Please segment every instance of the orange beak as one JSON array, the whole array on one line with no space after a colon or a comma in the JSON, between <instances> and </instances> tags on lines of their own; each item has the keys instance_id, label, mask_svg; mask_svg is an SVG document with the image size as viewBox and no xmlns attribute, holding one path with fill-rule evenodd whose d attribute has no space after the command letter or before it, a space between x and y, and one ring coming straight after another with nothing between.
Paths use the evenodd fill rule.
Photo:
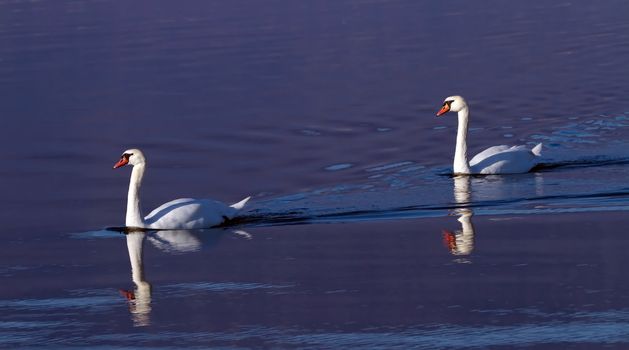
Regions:
<instances>
[{"instance_id":1,"label":"orange beak","mask_svg":"<svg viewBox=\"0 0 629 350\"><path fill-rule=\"evenodd\" d=\"M116 169L125 165L128 164L128 159L123 157L113 166L113 169Z\"/></svg>"},{"instance_id":2,"label":"orange beak","mask_svg":"<svg viewBox=\"0 0 629 350\"><path fill-rule=\"evenodd\" d=\"M437 112L436 116L441 116L446 113L450 110L449 104L444 104L441 109Z\"/></svg>"}]
</instances>

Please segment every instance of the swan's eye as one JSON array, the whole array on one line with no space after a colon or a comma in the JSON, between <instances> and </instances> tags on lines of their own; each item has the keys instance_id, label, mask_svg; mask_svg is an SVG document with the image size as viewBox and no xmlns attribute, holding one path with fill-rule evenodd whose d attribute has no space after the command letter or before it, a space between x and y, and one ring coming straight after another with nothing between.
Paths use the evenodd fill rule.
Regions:
<instances>
[{"instance_id":1,"label":"swan's eye","mask_svg":"<svg viewBox=\"0 0 629 350\"><path fill-rule=\"evenodd\" d=\"M446 101L444 102L444 106L448 105L446 106L450 107L451 103L455 101L453 100L449 100L451 101Z\"/></svg>"},{"instance_id":2,"label":"swan's eye","mask_svg":"<svg viewBox=\"0 0 629 350\"><path fill-rule=\"evenodd\" d=\"M124 154L123 154L121 158L128 160L130 156L134 155L131 153L126 153Z\"/></svg>"}]
</instances>

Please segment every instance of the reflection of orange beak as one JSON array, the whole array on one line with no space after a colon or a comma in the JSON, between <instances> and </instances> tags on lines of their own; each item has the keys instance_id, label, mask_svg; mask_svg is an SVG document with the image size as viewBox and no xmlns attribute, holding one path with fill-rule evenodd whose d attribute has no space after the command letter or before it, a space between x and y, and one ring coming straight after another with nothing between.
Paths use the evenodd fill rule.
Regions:
<instances>
[{"instance_id":1,"label":"reflection of orange beak","mask_svg":"<svg viewBox=\"0 0 629 350\"><path fill-rule=\"evenodd\" d=\"M119 289L120 294L128 300L133 300L135 299L135 295L134 292L122 289Z\"/></svg>"},{"instance_id":2,"label":"reflection of orange beak","mask_svg":"<svg viewBox=\"0 0 629 350\"><path fill-rule=\"evenodd\" d=\"M128 159L123 157L113 166L113 169L116 169L125 165L128 164Z\"/></svg>"},{"instance_id":3,"label":"reflection of orange beak","mask_svg":"<svg viewBox=\"0 0 629 350\"><path fill-rule=\"evenodd\" d=\"M444 246L450 250L451 251L455 251L457 247L456 241L456 237L454 233L450 231L446 230L442 230Z\"/></svg>"},{"instance_id":4,"label":"reflection of orange beak","mask_svg":"<svg viewBox=\"0 0 629 350\"><path fill-rule=\"evenodd\" d=\"M444 104L442 108L440 109L436 115L439 116L441 116L446 113L450 110L450 108L448 104Z\"/></svg>"}]
</instances>

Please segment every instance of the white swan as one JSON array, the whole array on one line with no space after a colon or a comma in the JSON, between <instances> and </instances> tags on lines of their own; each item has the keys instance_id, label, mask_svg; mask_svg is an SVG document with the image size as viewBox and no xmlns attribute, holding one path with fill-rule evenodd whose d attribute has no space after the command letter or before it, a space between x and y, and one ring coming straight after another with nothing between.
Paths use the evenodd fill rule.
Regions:
<instances>
[{"instance_id":1,"label":"white swan","mask_svg":"<svg viewBox=\"0 0 629 350\"><path fill-rule=\"evenodd\" d=\"M453 174L458 175L483 174L503 174L526 173L539 163L541 156L542 145L541 143L530 149L523 145L515 146L500 145L491 147L481 152L472 158L468 164L467 155L467 145L466 141L468 126L469 109L463 97L459 96L450 96L445 99L444 104L436 116L441 116L449 111L458 112L458 128L453 167Z\"/></svg>"},{"instance_id":2,"label":"white swan","mask_svg":"<svg viewBox=\"0 0 629 350\"><path fill-rule=\"evenodd\" d=\"M155 209L144 218L141 214L139 192L146 167L146 161L142 152L138 149L130 149L123 152L121 159L113 166L114 170L127 164L133 165L128 193L125 226L130 227L157 229L197 229L213 227L219 225L225 221L234 218L238 211L244 207L250 196L230 206L212 199L193 199L187 198L177 199L166 203Z\"/></svg>"}]
</instances>

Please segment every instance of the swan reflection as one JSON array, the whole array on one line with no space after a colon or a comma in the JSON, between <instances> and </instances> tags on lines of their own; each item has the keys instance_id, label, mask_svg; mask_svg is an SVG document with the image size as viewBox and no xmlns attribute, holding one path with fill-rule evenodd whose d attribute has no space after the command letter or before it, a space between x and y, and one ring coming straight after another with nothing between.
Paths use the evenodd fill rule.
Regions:
<instances>
[{"instance_id":1,"label":"swan reflection","mask_svg":"<svg viewBox=\"0 0 629 350\"><path fill-rule=\"evenodd\" d=\"M202 245L200 239L189 231L183 230L169 230L167 231L158 231L148 235L147 239L157 248L163 251L171 253L186 253L200 250Z\"/></svg>"},{"instance_id":2,"label":"swan reflection","mask_svg":"<svg viewBox=\"0 0 629 350\"><path fill-rule=\"evenodd\" d=\"M461 229L455 231L443 230L444 245L448 248L451 254L457 256L468 256L474 251L474 227L471 219L473 215L473 210L467 206L470 204L471 195L470 188L470 176L457 176L453 178L454 184L454 198L458 208L453 211L453 215L459 216L458 220L461 225ZM458 262L468 262L470 260L462 259Z\"/></svg>"},{"instance_id":3,"label":"swan reflection","mask_svg":"<svg viewBox=\"0 0 629 350\"><path fill-rule=\"evenodd\" d=\"M151 302L152 296L152 285L147 281L144 269L144 250L145 242L149 241L152 245L162 251L172 254L182 254L200 250L204 244L209 245L215 244L226 231L222 230L200 230L196 231L184 230L144 231L137 230L125 232L128 252L130 261L132 280L135 285L133 290L120 289L121 295L127 299L133 323L136 327L151 325L150 315L152 310ZM241 230L234 230L234 234L251 240L251 234ZM199 235L203 237L202 241Z\"/></svg>"},{"instance_id":4,"label":"swan reflection","mask_svg":"<svg viewBox=\"0 0 629 350\"><path fill-rule=\"evenodd\" d=\"M126 234L126 239L129 256L132 272L132 279L136 287L134 291L120 290L121 294L127 298L134 326L145 326L150 325L151 299L151 284L146 281L143 266L143 249L146 236L146 232L130 232Z\"/></svg>"}]
</instances>

